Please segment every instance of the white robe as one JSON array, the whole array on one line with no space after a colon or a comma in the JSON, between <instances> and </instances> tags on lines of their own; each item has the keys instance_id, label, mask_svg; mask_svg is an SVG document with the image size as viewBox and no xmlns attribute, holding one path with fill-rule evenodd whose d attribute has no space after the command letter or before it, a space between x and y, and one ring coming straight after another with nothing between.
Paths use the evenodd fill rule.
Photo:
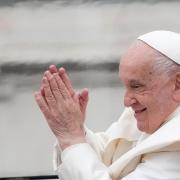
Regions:
<instances>
[{"instance_id":1,"label":"white robe","mask_svg":"<svg viewBox=\"0 0 180 180\"><path fill-rule=\"evenodd\" d=\"M86 137L87 143L73 145L67 148L62 153L57 143L54 150L54 157L53 162L55 170L61 180L180 180L180 106L168 118L165 124L152 134L151 135L140 132L137 128L133 113L131 109L127 108L117 122L113 123L111 127L104 133L94 133L86 128Z\"/></svg>"}]
</instances>

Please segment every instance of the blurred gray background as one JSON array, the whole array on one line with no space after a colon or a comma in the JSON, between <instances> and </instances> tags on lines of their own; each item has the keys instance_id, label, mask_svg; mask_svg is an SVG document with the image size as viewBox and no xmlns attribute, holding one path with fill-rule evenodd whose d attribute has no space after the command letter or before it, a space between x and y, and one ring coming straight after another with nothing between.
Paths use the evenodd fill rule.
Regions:
<instances>
[{"instance_id":1,"label":"blurred gray background","mask_svg":"<svg viewBox=\"0 0 180 180\"><path fill-rule=\"evenodd\" d=\"M144 33L154 30L168 30L180 32L180 0L88 0L64 0L60 1L46 0L39 1L31 0L0 0L0 177L16 177L39 176L53 175L52 162L52 151L55 138L49 129L42 115L35 102L33 95L35 91L39 88L43 72L47 69L50 64L55 64L59 67L63 66L66 68L72 80L74 88L78 90L84 87L89 88L90 94L90 99L87 112L86 124L94 131L100 131L104 130L113 122L117 120L123 110L123 89L118 76L118 65L121 55L130 44L138 36Z\"/></svg>"}]
</instances>

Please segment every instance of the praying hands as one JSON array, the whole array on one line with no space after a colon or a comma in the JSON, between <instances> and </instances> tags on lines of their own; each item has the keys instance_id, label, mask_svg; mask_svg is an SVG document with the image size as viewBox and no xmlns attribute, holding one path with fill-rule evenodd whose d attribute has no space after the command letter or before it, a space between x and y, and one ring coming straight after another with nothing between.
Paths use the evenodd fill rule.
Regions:
<instances>
[{"instance_id":1,"label":"praying hands","mask_svg":"<svg viewBox=\"0 0 180 180\"><path fill-rule=\"evenodd\" d=\"M84 125L86 109L88 100L88 89L82 89L81 93L75 92L72 86L69 78L64 68L57 69L55 65L51 65L48 70L44 73L42 80L42 84L40 90L35 93L35 98L38 105L40 109L44 115L47 122L52 131L58 140L59 143L62 150L71 145L86 142L85 139Z\"/></svg>"}]
</instances>

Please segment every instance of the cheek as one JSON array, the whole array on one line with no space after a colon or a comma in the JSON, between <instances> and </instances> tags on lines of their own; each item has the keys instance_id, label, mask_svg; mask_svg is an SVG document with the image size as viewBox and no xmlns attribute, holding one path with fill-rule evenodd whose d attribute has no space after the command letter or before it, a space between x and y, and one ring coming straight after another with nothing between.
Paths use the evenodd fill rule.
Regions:
<instances>
[{"instance_id":1,"label":"cheek","mask_svg":"<svg viewBox=\"0 0 180 180\"><path fill-rule=\"evenodd\" d=\"M136 98L139 103L147 107L151 105L151 104L155 104L154 99L155 101L155 97L154 94L148 91L146 91L142 92L136 93Z\"/></svg>"},{"instance_id":2,"label":"cheek","mask_svg":"<svg viewBox=\"0 0 180 180\"><path fill-rule=\"evenodd\" d=\"M165 116L166 118L166 113L168 112L169 108L169 103L167 103L167 97L165 96L163 97L159 95L160 96L152 97L147 103L147 115L146 124L146 128L148 128L148 131L152 133L153 132L159 128L164 121Z\"/></svg>"},{"instance_id":3,"label":"cheek","mask_svg":"<svg viewBox=\"0 0 180 180\"><path fill-rule=\"evenodd\" d=\"M163 90L162 92L162 89L158 91L148 91L140 93L139 93L136 95L138 103L139 103L147 108L147 109L146 113L144 113L142 118L145 120L140 122L139 123L138 125L140 129L144 129L144 131L151 133L152 133L160 127L163 122L165 116L169 110L171 96L170 92L167 92L167 90Z\"/></svg>"},{"instance_id":4,"label":"cheek","mask_svg":"<svg viewBox=\"0 0 180 180\"><path fill-rule=\"evenodd\" d=\"M160 88L155 85L154 86L150 86L152 87L147 89L149 90L145 90L141 92L137 92L136 94L138 98L137 98L141 104L142 103L145 106L149 107L150 109L154 109L155 107L155 110L160 103L162 106L162 103L166 102L167 98L170 98L168 97L170 96L167 97L167 92L164 91L164 89Z\"/></svg>"},{"instance_id":5,"label":"cheek","mask_svg":"<svg viewBox=\"0 0 180 180\"><path fill-rule=\"evenodd\" d=\"M167 111L171 105L172 100L172 96L171 92L167 89L163 89L163 90L161 89L160 91L156 93L154 99L153 97L155 105L157 108L158 111L159 109L159 114L166 113L163 111Z\"/></svg>"}]
</instances>

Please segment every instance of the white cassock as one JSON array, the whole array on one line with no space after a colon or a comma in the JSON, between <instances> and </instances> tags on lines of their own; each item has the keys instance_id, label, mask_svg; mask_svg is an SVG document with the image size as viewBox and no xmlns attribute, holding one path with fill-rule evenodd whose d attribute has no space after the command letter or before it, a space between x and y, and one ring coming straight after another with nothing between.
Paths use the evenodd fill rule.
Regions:
<instances>
[{"instance_id":1,"label":"white cassock","mask_svg":"<svg viewBox=\"0 0 180 180\"><path fill-rule=\"evenodd\" d=\"M54 150L54 159L53 161L55 170L61 180L180 180L180 107L178 107L168 118L167 120L157 131L150 135L139 131L136 126L136 121L134 117L133 112L130 108L126 109L118 121L112 124L110 128L105 133L94 133L88 129L86 129L87 134L86 135L87 143L73 145L67 148L62 153L57 143Z\"/></svg>"},{"instance_id":2,"label":"white cassock","mask_svg":"<svg viewBox=\"0 0 180 180\"><path fill-rule=\"evenodd\" d=\"M54 155L54 167L61 180L180 180L180 106L167 118L166 122L157 131L150 135L139 131L136 126L136 122L132 110L127 107L118 122L114 123L105 133L94 133L86 128L86 137L87 143L73 145L67 148L61 153L58 145L55 146ZM168 31L153 31L137 38L150 46L168 57L179 65L180 65L180 34Z\"/></svg>"}]
</instances>

